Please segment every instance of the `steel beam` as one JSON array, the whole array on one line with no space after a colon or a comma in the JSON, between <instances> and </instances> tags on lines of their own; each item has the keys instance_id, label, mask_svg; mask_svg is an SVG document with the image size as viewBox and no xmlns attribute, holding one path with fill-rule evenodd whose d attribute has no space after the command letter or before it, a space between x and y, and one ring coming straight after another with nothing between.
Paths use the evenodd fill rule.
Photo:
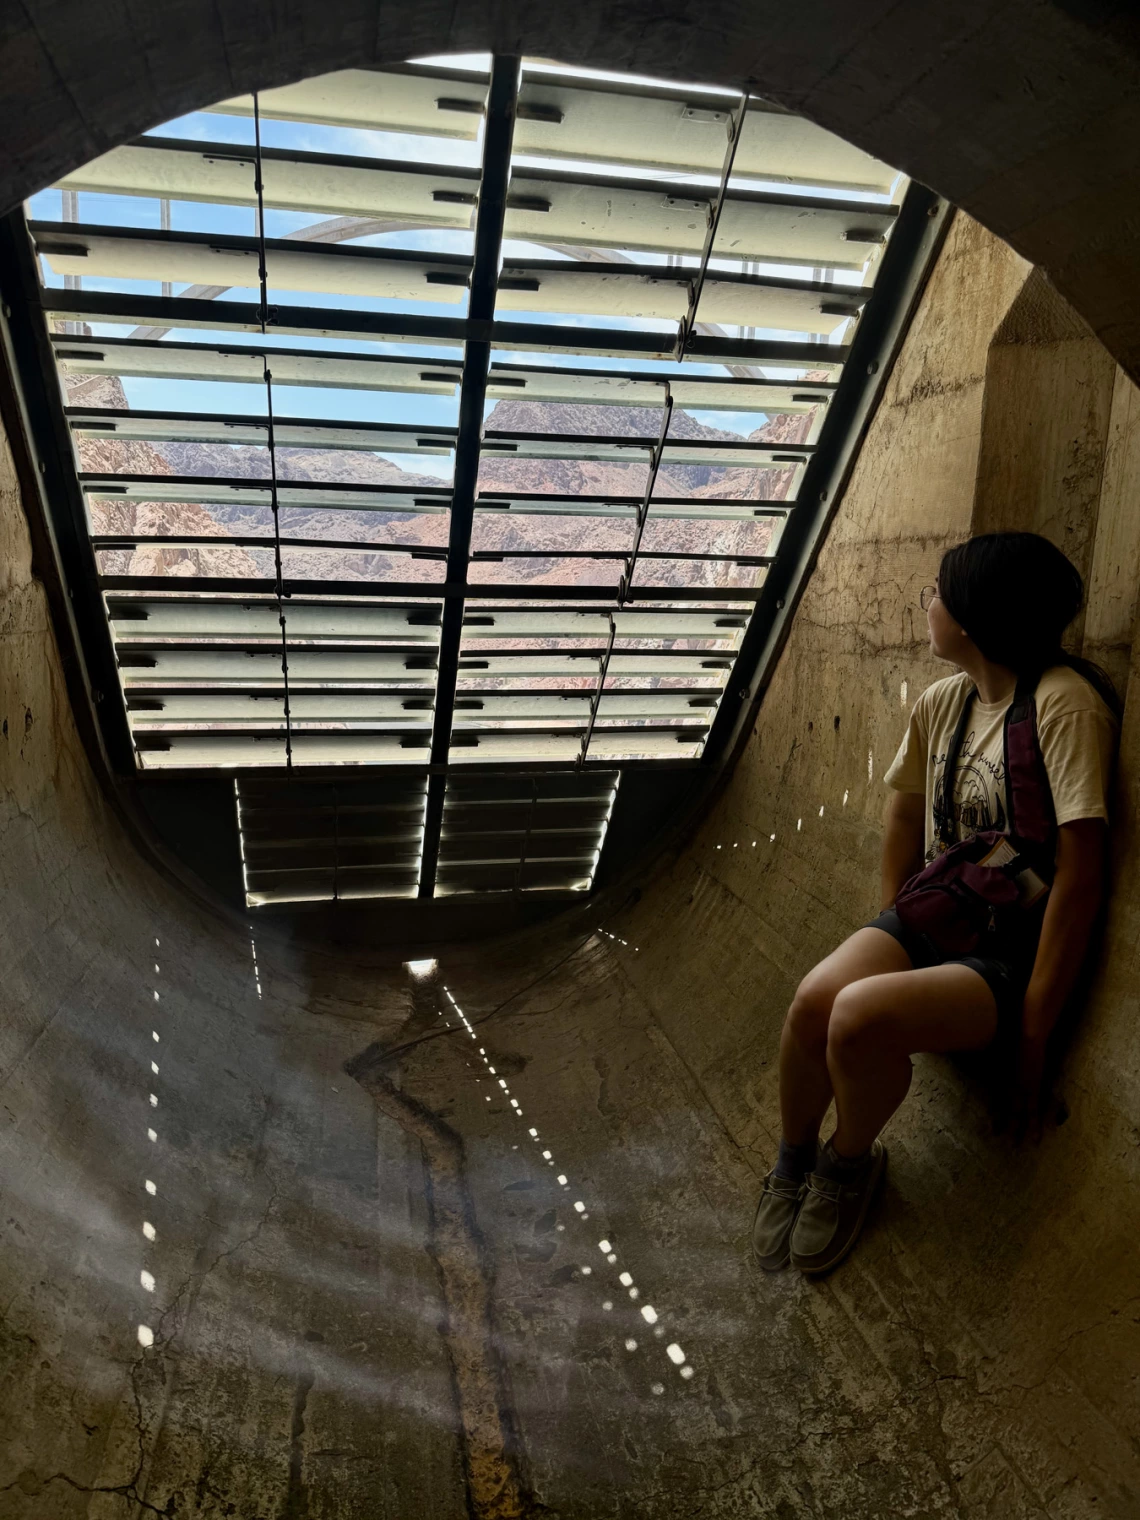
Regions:
<instances>
[{"instance_id":1,"label":"steel beam","mask_svg":"<svg viewBox=\"0 0 1140 1520\"><path fill-rule=\"evenodd\" d=\"M731 683L712 726L703 764L718 767L734 754L752 728L826 532L838 508L864 438L953 215L953 207L925 187L913 182L908 190L878 274L874 294L855 333L850 358L828 410L815 453L805 468L796 511L790 514L775 559L759 595L757 607L743 641Z\"/></svg>"},{"instance_id":2,"label":"steel beam","mask_svg":"<svg viewBox=\"0 0 1140 1520\"><path fill-rule=\"evenodd\" d=\"M394 598L404 601L434 602L444 598L565 603L564 611L576 602L616 601L617 586L577 585L483 584L465 582L375 582L348 580L294 580L284 579L284 597L308 600L314 598ZM758 601L762 594L759 588L697 587L642 587L630 596L629 603L662 602L687 604L679 610L699 610L699 603ZM97 577L100 587L107 592L169 592L176 595L187 586L176 577L105 575ZM196 577L193 582L194 591L274 597L276 583L271 579L257 578Z\"/></svg>"},{"instance_id":3,"label":"steel beam","mask_svg":"<svg viewBox=\"0 0 1140 1520\"><path fill-rule=\"evenodd\" d=\"M441 317L330 308L278 305L272 308L271 333L448 344L460 347L468 341L486 342L496 349L518 352L564 352L672 360L674 333L576 327L569 329L552 324L496 321L493 316ZM259 302L115 294L55 289L45 292L45 310L66 320L160 326L170 331L196 328L262 333ZM832 345L765 340L730 339L697 333L688 344L687 358L704 362L826 367L842 365L849 349Z\"/></svg>"},{"instance_id":4,"label":"steel beam","mask_svg":"<svg viewBox=\"0 0 1140 1520\"><path fill-rule=\"evenodd\" d=\"M117 535L92 534L91 543L96 550L135 548L139 545L183 546L200 548L214 546L273 549L276 542L282 548L296 548L378 552L407 555L415 559L442 560L446 559L446 550L440 547L378 543L368 541L290 537L283 535L275 540L272 536L162 535L133 534Z\"/></svg>"},{"instance_id":5,"label":"steel beam","mask_svg":"<svg viewBox=\"0 0 1140 1520\"><path fill-rule=\"evenodd\" d=\"M486 109L481 185L475 221L473 263L469 298L468 337L465 346L455 456L446 580L453 584L466 581L478 480L483 421L492 344L490 337L475 336L471 331L477 323L493 327L521 66L518 56L498 55L493 60ZM463 622L464 596L449 593L444 601L431 754L432 765L443 765L448 761ZM444 778L437 775L430 779L426 804L418 896L434 897L444 799Z\"/></svg>"},{"instance_id":6,"label":"steel beam","mask_svg":"<svg viewBox=\"0 0 1140 1520\"><path fill-rule=\"evenodd\" d=\"M41 483L41 503L51 548L67 598L78 672L110 770L119 776L134 772L133 747L118 676L111 632L103 607L94 550L90 542L84 500L78 482L51 343L43 315L40 289L32 243L21 210L0 219L0 285L7 341L14 361L12 380Z\"/></svg>"}]
</instances>

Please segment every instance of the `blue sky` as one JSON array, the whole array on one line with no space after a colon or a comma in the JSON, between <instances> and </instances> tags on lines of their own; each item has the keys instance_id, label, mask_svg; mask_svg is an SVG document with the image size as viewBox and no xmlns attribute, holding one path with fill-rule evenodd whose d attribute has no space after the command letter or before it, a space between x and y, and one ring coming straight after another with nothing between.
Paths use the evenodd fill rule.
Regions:
<instances>
[{"instance_id":1,"label":"blue sky","mask_svg":"<svg viewBox=\"0 0 1140 1520\"><path fill-rule=\"evenodd\" d=\"M361 154L376 158L478 167L481 149L479 142L348 129L263 119L262 140L265 146L315 152ZM455 425L457 399L406 394L278 386L273 394L275 411L282 416ZM130 404L139 409L264 414L265 398L263 386L128 378L123 382ZM299 347L379 354L390 353L437 359L459 357L458 349L420 345L384 344L341 338L331 339L188 329L170 331L171 340L239 345ZM160 201L144 197L85 194L79 196L79 220L95 224L157 230L160 226ZM255 208L174 200L169 209L174 230L247 235L256 233ZM152 135L253 145L253 119L200 111L161 126ZM393 246L430 253L470 253L471 233L459 230L419 229L359 239L358 245ZM464 304L395 302L306 293L293 297L301 305L462 316ZM497 360L589 367L661 371L675 366L647 360L592 361L580 355L496 355ZM323 219L321 215L266 209L266 235L280 238ZM764 421L762 413L704 413L699 418L712 427L747 435ZM60 191L50 189L33 197L28 210L34 219L58 221L62 215ZM86 278L83 288L159 294L159 283ZM662 329L662 323L562 318L573 325ZM549 248L508 240L504 257L553 257ZM414 466L422 473L440 472L447 462L425 458ZM251 300L251 291L244 287L218 297L219 308L228 300ZM684 373L724 374L720 366L689 365ZM97 335L126 335L131 329L99 325ZM812 270L780 268L779 274L811 278ZM44 267L45 284L56 286L64 281ZM638 255L638 261L665 263L664 256ZM835 283L858 283L859 276L839 276ZM290 302L289 292L272 292L270 297ZM796 372L770 372L779 378L795 378ZM756 334L787 339L787 332Z\"/></svg>"}]
</instances>

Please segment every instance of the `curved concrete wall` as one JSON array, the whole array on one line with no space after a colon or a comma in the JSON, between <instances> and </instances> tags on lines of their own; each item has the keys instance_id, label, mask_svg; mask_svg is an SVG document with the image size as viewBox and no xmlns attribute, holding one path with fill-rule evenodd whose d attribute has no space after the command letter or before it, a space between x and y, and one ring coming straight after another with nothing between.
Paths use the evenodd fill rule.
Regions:
<instances>
[{"instance_id":1,"label":"curved concrete wall","mask_svg":"<svg viewBox=\"0 0 1140 1520\"><path fill-rule=\"evenodd\" d=\"M417 983L378 952L280 941L258 923L255 954L242 926L211 918L139 858L93 783L73 726L9 465L4 464L0 641L3 1098L5 1440L0 1512L17 1520L170 1516L312 1517L497 1516L629 1517L1134 1516L1140 1503L1136 1432L1138 1067L1132 963L1140 925L1135 864L1136 704L1129 677L1140 551L1140 421L1135 390L1019 257L960 217L928 288L737 772L690 842L614 899L507 942L438 949L438 972ZM884 771L912 698L934 676L914 599L946 544L998 519L1055 531L1088 572L1091 595L1082 633L1127 693L1113 902L1102 968L1061 1083L1070 1116L1037 1150L1018 1152L989 1133L978 1077L948 1061L923 1060L908 1104L892 1125L889 1182L857 1254L825 1283L750 1274L743 1250L757 1183L776 1141L775 1037L791 988L813 960L873 910Z\"/></svg>"},{"instance_id":2,"label":"curved concrete wall","mask_svg":"<svg viewBox=\"0 0 1140 1520\"><path fill-rule=\"evenodd\" d=\"M512 0L377 7L361 0L295 0L288 8L252 0L168 0L154 14L79 0L25 0L0 33L0 210L112 147L174 116L226 97L340 68L388 63L432 53L492 50L657 76L753 87L902 169L978 219L1043 269L1133 377L1140 376L1140 231L1133 207L1140 164L1140 49L1135 18L1127 7L1059 0L923 0L922 6L798 4L775 0L677 0L665 8L651 0L581 0L572 8Z\"/></svg>"}]
</instances>

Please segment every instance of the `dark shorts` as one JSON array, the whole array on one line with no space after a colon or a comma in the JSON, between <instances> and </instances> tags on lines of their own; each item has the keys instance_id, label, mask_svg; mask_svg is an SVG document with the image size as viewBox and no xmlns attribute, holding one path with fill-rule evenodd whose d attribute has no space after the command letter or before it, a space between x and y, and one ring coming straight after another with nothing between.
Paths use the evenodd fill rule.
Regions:
<instances>
[{"instance_id":1,"label":"dark shorts","mask_svg":"<svg viewBox=\"0 0 1140 1520\"><path fill-rule=\"evenodd\" d=\"M925 936L909 932L902 924L895 909L886 909L867 925L890 934L906 951L915 970L946 964L960 964L975 970L985 981L993 994L997 1007L1000 1032L1014 1033L1020 1029L1022 1002L1032 969L1035 945L1006 947L999 945L982 955L946 956L937 951Z\"/></svg>"}]
</instances>

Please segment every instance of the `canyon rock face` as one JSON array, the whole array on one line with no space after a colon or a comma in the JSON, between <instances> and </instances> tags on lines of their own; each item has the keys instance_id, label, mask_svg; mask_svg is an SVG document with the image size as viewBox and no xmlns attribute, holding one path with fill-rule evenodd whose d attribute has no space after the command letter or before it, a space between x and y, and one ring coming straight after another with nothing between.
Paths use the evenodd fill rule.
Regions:
<instances>
[{"instance_id":1,"label":"canyon rock face","mask_svg":"<svg viewBox=\"0 0 1140 1520\"><path fill-rule=\"evenodd\" d=\"M99 550L96 557L103 574L191 577L250 577L265 573L252 556L233 546L208 547L140 545L133 549ZM203 506L190 503L125 500L103 497L89 500L90 525L94 534L164 536L184 534L190 537L227 536L230 531ZM172 475L178 472L158 447L142 441L103 437L78 441L78 465L83 472L98 474ZM126 410L129 404L117 376L67 376L65 381L67 405Z\"/></svg>"},{"instance_id":2,"label":"canyon rock face","mask_svg":"<svg viewBox=\"0 0 1140 1520\"><path fill-rule=\"evenodd\" d=\"M282 569L292 579L442 582L449 524L447 513L410 513L322 507L280 507L282 537L331 542L282 547ZM274 573L272 510L264 505L118 501L105 497L90 504L93 531L98 533L204 537L266 537L267 547L169 545L99 551L104 573L268 579ZM477 513L471 546L477 554L529 553L520 560L476 560L470 569L473 581L546 585L617 585L624 561L587 556L624 554L633 546L632 509L622 518L499 511ZM733 556L762 556L769 551L778 515L739 519L651 517L640 545L645 555L721 555L722 561L641 560L635 585L754 587L764 569L733 563ZM178 441L150 443L107 437L78 442L80 469L100 473L217 477L265 482L271 474L266 447ZM479 491L641 499L647 482L648 464L552 458L518 459L487 453L481 463ZM655 408L510 400L497 403L486 420L486 434L545 434L656 439L661 415ZM279 446L275 457L278 482L346 483L420 490L441 485L439 475L413 472L375 452ZM653 497L777 504L787 499L794 480L793 469L666 463L658 471ZM68 376L68 404L126 410L126 394L115 376ZM793 446L805 442L814 419L812 414L776 414L746 436L748 441ZM716 429L678 408L671 417L670 439L742 442L741 434Z\"/></svg>"}]
</instances>

